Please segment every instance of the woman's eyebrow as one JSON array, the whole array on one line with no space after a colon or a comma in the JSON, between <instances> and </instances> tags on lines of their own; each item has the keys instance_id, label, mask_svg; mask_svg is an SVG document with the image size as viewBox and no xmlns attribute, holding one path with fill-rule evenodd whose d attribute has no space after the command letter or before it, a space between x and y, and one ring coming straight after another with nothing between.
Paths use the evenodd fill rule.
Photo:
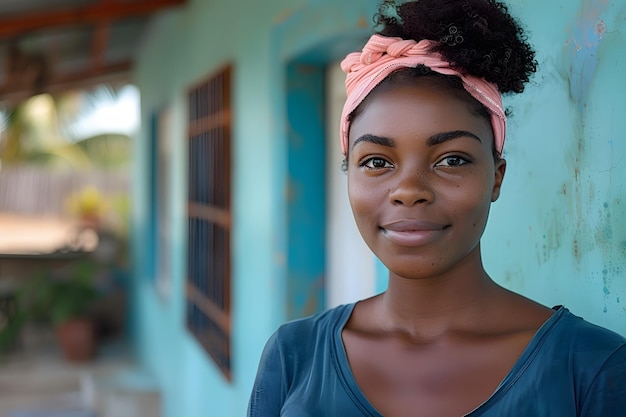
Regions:
<instances>
[{"instance_id":1,"label":"woman's eyebrow","mask_svg":"<svg viewBox=\"0 0 626 417\"><path fill-rule=\"evenodd\" d=\"M434 134L427 139L427 146L434 146L459 137L469 137L477 140L482 143L482 140L476 135L468 131L462 130L456 130L454 131L442 132ZM353 150L358 143L366 142L378 145L392 148L395 147L394 141L388 137L384 137L371 134L364 134L355 140L352 146Z\"/></svg>"},{"instance_id":2,"label":"woman's eyebrow","mask_svg":"<svg viewBox=\"0 0 626 417\"><path fill-rule=\"evenodd\" d=\"M393 148L395 145L393 141L389 138L375 135L371 134L364 134L355 140L352 146L352 150L358 144L364 142L372 143L378 145L389 147Z\"/></svg>"},{"instance_id":3,"label":"woman's eyebrow","mask_svg":"<svg viewBox=\"0 0 626 417\"><path fill-rule=\"evenodd\" d=\"M468 137L473 138L477 140L482 143L482 140L476 135L468 131L462 130L454 130L456 131L443 132L437 133L431 136L427 140L427 146L434 146L450 140L455 139L461 137Z\"/></svg>"}]
</instances>

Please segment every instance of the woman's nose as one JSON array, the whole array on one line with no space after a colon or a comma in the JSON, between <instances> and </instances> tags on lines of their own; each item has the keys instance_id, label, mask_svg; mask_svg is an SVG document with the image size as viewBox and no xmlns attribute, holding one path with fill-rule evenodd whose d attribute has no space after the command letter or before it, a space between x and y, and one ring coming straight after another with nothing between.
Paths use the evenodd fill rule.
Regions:
<instances>
[{"instance_id":1,"label":"woman's nose","mask_svg":"<svg viewBox=\"0 0 626 417\"><path fill-rule=\"evenodd\" d=\"M434 198L434 194L429 173L422 171L411 170L411 172L399 173L398 181L395 187L391 189L389 197L392 204L397 205L412 206L416 204L428 204L433 202Z\"/></svg>"}]
</instances>

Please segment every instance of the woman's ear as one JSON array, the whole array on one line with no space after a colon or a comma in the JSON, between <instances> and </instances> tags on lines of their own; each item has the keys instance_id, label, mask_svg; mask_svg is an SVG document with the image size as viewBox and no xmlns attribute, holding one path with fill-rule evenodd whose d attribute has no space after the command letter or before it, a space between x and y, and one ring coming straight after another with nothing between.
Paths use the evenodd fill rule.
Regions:
<instances>
[{"instance_id":1,"label":"woman's ear","mask_svg":"<svg viewBox=\"0 0 626 417\"><path fill-rule=\"evenodd\" d=\"M493 187L491 201L495 202L499 197L502 184L505 174L506 170L506 160L499 158L495 163L495 172L494 185Z\"/></svg>"}]
</instances>

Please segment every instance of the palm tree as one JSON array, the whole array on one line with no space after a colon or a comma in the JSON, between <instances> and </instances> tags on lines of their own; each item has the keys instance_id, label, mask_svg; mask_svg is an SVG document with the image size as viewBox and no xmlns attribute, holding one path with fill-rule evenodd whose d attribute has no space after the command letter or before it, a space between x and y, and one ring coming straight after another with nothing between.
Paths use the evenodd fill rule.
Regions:
<instances>
[{"instance_id":1,"label":"palm tree","mask_svg":"<svg viewBox=\"0 0 626 417\"><path fill-rule=\"evenodd\" d=\"M5 166L27 163L35 163L50 167L65 165L77 170L96 167L106 168L120 166L129 162L130 148L130 138L129 125L115 128L115 122L120 120L121 116L113 117L101 116L109 130L91 131L85 128L98 124L93 119L93 115L105 108L113 108L122 96L118 92L128 91L129 87L117 90L109 86L103 85L91 91L73 91L54 97L48 94L37 95L19 104L5 113L4 122L0 126L0 163ZM123 114L130 113L124 109Z\"/></svg>"}]
</instances>

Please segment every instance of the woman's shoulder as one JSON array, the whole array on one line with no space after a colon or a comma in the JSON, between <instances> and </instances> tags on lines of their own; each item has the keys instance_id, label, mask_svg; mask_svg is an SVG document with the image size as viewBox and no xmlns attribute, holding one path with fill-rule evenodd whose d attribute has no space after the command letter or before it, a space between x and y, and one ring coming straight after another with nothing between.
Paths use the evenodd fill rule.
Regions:
<instances>
[{"instance_id":1,"label":"woman's shoulder","mask_svg":"<svg viewBox=\"0 0 626 417\"><path fill-rule=\"evenodd\" d=\"M560 332L571 335L572 339L581 343L588 343L592 345L600 344L618 347L626 343L626 338L616 332L586 320L582 317L575 314L565 307L561 306L557 308L557 313L562 310Z\"/></svg>"},{"instance_id":2,"label":"woman's shoulder","mask_svg":"<svg viewBox=\"0 0 626 417\"><path fill-rule=\"evenodd\" d=\"M560 347L559 351L554 353L565 359L568 369L563 371L562 375L570 375L574 382L574 390L582 411L580 415L591 416L615 416L620 415L626 405L626 362L626 338L613 331L590 322L572 313L566 309L562 311L562 316L554 338Z\"/></svg>"},{"instance_id":3,"label":"woman's shoulder","mask_svg":"<svg viewBox=\"0 0 626 417\"><path fill-rule=\"evenodd\" d=\"M567 349L574 361L596 362L600 366L617 351L626 352L626 338L616 332L588 321L581 317L573 313L564 307L559 307L556 314L558 315L557 319L551 331L553 334L552 343L564 350Z\"/></svg>"},{"instance_id":4,"label":"woman's shoulder","mask_svg":"<svg viewBox=\"0 0 626 417\"><path fill-rule=\"evenodd\" d=\"M307 340L311 342L316 339L329 337L335 329L343 326L349 317L354 307L354 304L344 304L336 307L301 318L292 320L281 325L277 330L275 334L276 341L280 343L289 343L295 341Z\"/></svg>"}]
</instances>

